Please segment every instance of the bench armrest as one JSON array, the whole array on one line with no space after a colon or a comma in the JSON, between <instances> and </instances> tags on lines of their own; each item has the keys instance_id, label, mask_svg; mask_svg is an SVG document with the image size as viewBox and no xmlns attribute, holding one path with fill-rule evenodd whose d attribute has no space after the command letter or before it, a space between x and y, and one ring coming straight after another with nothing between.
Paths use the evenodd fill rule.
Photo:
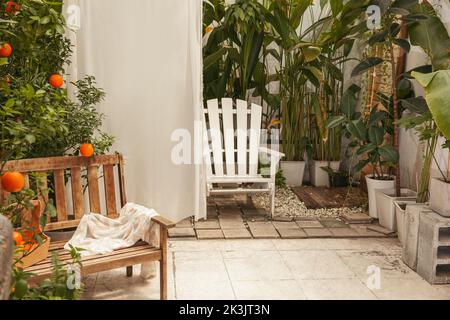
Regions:
<instances>
[{"instance_id":1,"label":"bench armrest","mask_svg":"<svg viewBox=\"0 0 450 320\"><path fill-rule=\"evenodd\" d=\"M159 215L155 215L157 216L152 217L152 220L157 223L161 226L167 228L171 228L175 226L175 223Z\"/></svg>"}]
</instances>

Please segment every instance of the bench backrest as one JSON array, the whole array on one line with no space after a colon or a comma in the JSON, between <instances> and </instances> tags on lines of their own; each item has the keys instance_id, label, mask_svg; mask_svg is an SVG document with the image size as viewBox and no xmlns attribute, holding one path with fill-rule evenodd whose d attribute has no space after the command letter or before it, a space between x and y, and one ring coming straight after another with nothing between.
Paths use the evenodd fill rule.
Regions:
<instances>
[{"instance_id":1,"label":"bench backrest","mask_svg":"<svg viewBox=\"0 0 450 320\"><path fill-rule=\"evenodd\" d=\"M48 185L52 185L57 214L57 216L47 223L46 230L58 230L77 226L84 213L89 212L101 213L101 198L99 181L103 179L105 209L107 216L116 217L120 209L115 201L120 200L120 205L124 206L126 201L123 158L121 154L101 155L88 158L71 156L17 160L7 162L3 171L19 171L25 176L25 187L30 187L30 175L34 172L38 173L39 184L44 191ZM6 191L1 189L0 183L0 203L4 203L8 195ZM87 209L85 205L85 192L89 198ZM49 194L44 193L39 196L47 199ZM71 194L68 194L66 187L70 184ZM68 204L70 200L72 205L70 212ZM116 184L115 174L118 180Z\"/></svg>"},{"instance_id":2,"label":"bench backrest","mask_svg":"<svg viewBox=\"0 0 450 320\"><path fill-rule=\"evenodd\" d=\"M221 100L217 99L207 100L207 109L204 109L204 139L203 143L206 150L204 151L207 176L256 176L258 172L258 157L260 144L262 107L253 103L249 108L247 102L239 99L234 102L232 98L222 98Z\"/></svg>"}]
</instances>

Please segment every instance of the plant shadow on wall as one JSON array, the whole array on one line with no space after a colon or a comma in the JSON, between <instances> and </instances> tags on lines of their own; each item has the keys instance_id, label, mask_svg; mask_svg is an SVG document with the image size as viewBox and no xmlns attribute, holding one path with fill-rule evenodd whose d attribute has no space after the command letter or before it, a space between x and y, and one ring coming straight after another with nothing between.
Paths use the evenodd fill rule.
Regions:
<instances>
[{"instance_id":1,"label":"plant shadow on wall","mask_svg":"<svg viewBox=\"0 0 450 320\"><path fill-rule=\"evenodd\" d=\"M18 159L70 155L78 155L80 145L88 143L94 145L96 155L109 151L114 138L102 131L101 127L104 116L96 110L96 105L103 100L105 93L97 87L94 77L90 76L70 84L75 92L75 100L70 99L63 81L64 66L70 64L71 42L65 37L66 27L64 18L61 12L63 2L59 0L52 1L40 0L21 0L16 2L12 1L1 1L0 8L0 112L1 132L0 155L0 171L3 175L2 182L9 181L19 188L11 188L9 197L1 207L1 213L10 217L16 228L22 226L21 233L30 233L29 227L24 227L20 217L24 211L32 210L34 201L46 199L39 228L43 229L47 221L56 216L54 205L53 179L49 175L48 186L41 186L39 177L30 177L29 186L25 186L24 178L20 175L4 174L3 169L6 161ZM79 288L67 289L66 283L68 275L57 256L53 258L54 272L52 278L33 288L28 285L29 274L20 267L20 258L14 262L12 299L71 299L79 297ZM32 243L42 243L42 232L33 231ZM71 254L75 264L80 262L79 255L74 247ZM21 250L25 256L31 253L18 243L15 250ZM66 171L65 175L66 183L71 176Z\"/></svg>"}]
</instances>

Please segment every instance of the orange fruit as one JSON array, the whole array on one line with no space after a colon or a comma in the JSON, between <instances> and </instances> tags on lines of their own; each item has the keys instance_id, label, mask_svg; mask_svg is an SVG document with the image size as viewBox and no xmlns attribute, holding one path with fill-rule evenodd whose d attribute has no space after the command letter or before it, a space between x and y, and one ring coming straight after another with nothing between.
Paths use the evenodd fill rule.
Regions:
<instances>
[{"instance_id":1,"label":"orange fruit","mask_svg":"<svg viewBox=\"0 0 450 320\"><path fill-rule=\"evenodd\" d=\"M49 81L50 85L55 88L60 88L62 86L64 82L62 76L59 74L54 74L50 76Z\"/></svg>"},{"instance_id":2,"label":"orange fruit","mask_svg":"<svg viewBox=\"0 0 450 320\"><path fill-rule=\"evenodd\" d=\"M80 154L85 157L90 157L92 156L94 152L94 148L92 144L86 143L84 144L82 144L80 148Z\"/></svg>"},{"instance_id":3,"label":"orange fruit","mask_svg":"<svg viewBox=\"0 0 450 320\"><path fill-rule=\"evenodd\" d=\"M21 245L23 243L23 239L22 234L16 231L14 231L13 234L13 239L16 245Z\"/></svg>"},{"instance_id":4,"label":"orange fruit","mask_svg":"<svg viewBox=\"0 0 450 320\"><path fill-rule=\"evenodd\" d=\"M7 42L3 44L3 45L0 49L0 57L9 57L12 53L12 49L11 45Z\"/></svg>"},{"instance_id":5,"label":"orange fruit","mask_svg":"<svg viewBox=\"0 0 450 320\"><path fill-rule=\"evenodd\" d=\"M20 172L6 172L1 178L1 182L3 189L7 191L8 192L18 192L22 190L24 186L25 182L25 180L23 176Z\"/></svg>"},{"instance_id":6,"label":"orange fruit","mask_svg":"<svg viewBox=\"0 0 450 320\"><path fill-rule=\"evenodd\" d=\"M14 14L18 11L19 11L21 6L17 2L11 1L7 1L5 11L8 13Z\"/></svg>"}]
</instances>

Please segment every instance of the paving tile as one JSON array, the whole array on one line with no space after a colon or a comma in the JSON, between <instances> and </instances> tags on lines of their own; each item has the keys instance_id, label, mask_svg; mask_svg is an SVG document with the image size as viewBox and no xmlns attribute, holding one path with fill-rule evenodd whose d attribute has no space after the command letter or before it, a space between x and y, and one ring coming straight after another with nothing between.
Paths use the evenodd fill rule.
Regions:
<instances>
[{"instance_id":1,"label":"paving tile","mask_svg":"<svg viewBox=\"0 0 450 320\"><path fill-rule=\"evenodd\" d=\"M217 217L218 214L217 209L215 206L208 206L207 209L207 217L209 218L213 217Z\"/></svg>"},{"instance_id":2,"label":"paving tile","mask_svg":"<svg viewBox=\"0 0 450 320\"><path fill-rule=\"evenodd\" d=\"M336 219L321 219L323 220L319 220L322 225L327 228L348 228L349 226L343 222Z\"/></svg>"},{"instance_id":3,"label":"paving tile","mask_svg":"<svg viewBox=\"0 0 450 320\"><path fill-rule=\"evenodd\" d=\"M299 226L294 222L284 222L274 221L273 223L274 227L278 230L283 229L299 229Z\"/></svg>"},{"instance_id":4,"label":"paving tile","mask_svg":"<svg viewBox=\"0 0 450 320\"><path fill-rule=\"evenodd\" d=\"M173 238L182 237L194 237L196 236L195 232L193 228L172 228L168 230L168 233L169 237Z\"/></svg>"},{"instance_id":5,"label":"paving tile","mask_svg":"<svg viewBox=\"0 0 450 320\"><path fill-rule=\"evenodd\" d=\"M302 220L300 221L296 221L297 225L301 228L324 228L322 224L319 221L315 220Z\"/></svg>"},{"instance_id":6,"label":"paving tile","mask_svg":"<svg viewBox=\"0 0 450 320\"><path fill-rule=\"evenodd\" d=\"M222 230L224 235L226 239L251 239L252 237L249 231L245 228L239 228L237 229L224 229Z\"/></svg>"},{"instance_id":7,"label":"paving tile","mask_svg":"<svg viewBox=\"0 0 450 320\"><path fill-rule=\"evenodd\" d=\"M300 280L299 283L307 299L314 300L374 300L378 298L358 279L329 279L325 280L322 279L318 280Z\"/></svg>"},{"instance_id":8,"label":"paving tile","mask_svg":"<svg viewBox=\"0 0 450 320\"><path fill-rule=\"evenodd\" d=\"M190 227L192 226L191 217L187 217L189 218L186 218L178 222L175 226L175 228L185 228Z\"/></svg>"},{"instance_id":9,"label":"paving tile","mask_svg":"<svg viewBox=\"0 0 450 320\"><path fill-rule=\"evenodd\" d=\"M368 227L367 228L367 229L373 231L386 235L393 235L395 232L383 227L379 225L373 225Z\"/></svg>"},{"instance_id":10,"label":"paving tile","mask_svg":"<svg viewBox=\"0 0 450 320\"><path fill-rule=\"evenodd\" d=\"M305 228L303 229L309 238L310 237L325 238L332 237L332 233L327 229L322 227L323 228Z\"/></svg>"},{"instance_id":11,"label":"paving tile","mask_svg":"<svg viewBox=\"0 0 450 320\"><path fill-rule=\"evenodd\" d=\"M367 229L367 226L363 225L361 225L361 226L356 224L354 225L349 226L354 230L362 237L384 237L385 235L378 232L377 232Z\"/></svg>"},{"instance_id":12,"label":"paving tile","mask_svg":"<svg viewBox=\"0 0 450 320\"><path fill-rule=\"evenodd\" d=\"M270 221L258 221L254 222L247 222L248 226L251 227L259 227L257 228L266 227L273 227L273 223Z\"/></svg>"},{"instance_id":13,"label":"paving tile","mask_svg":"<svg viewBox=\"0 0 450 320\"><path fill-rule=\"evenodd\" d=\"M285 216L275 216L273 219L273 221L287 222L294 221L294 218L293 217Z\"/></svg>"},{"instance_id":14,"label":"paving tile","mask_svg":"<svg viewBox=\"0 0 450 320\"><path fill-rule=\"evenodd\" d=\"M199 240L210 239L223 239L224 237L223 233L221 229L200 229L196 231L197 233L197 237Z\"/></svg>"},{"instance_id":15,"label":"paving tile","mask_svg":"<svg viewBox=\"0 0 450 320\"><path fill-rule=\"evenodd\" d=\"M246 228L243 222L235 221L223 220L219 220L221 229L223 230L228 229L244 229Z\"/></svg>"},{"instance_id":16,"label":"paving tile","mask_svg":"<svg viewBox=\"0 0 450 320\"><path fill-rule=\"evenodd\" d=\"M288 239L296 239L307 238L307 237L306 233L302 230L298 228L296 229L278 229L278 231L281 236L281 238Z\"/></svg>"},{"instance_id":17,"label":"paving tile","mask_svg":"<svg viewBox=\"0 0 450 320\"><path fill-rule=\"evenodd\" d=\"M219 207L219 214L222 216L236 216L236 215L240 216L242 213L240 209L236 206L232 207Z\"/></svg>"},{"instance_id":18,"label":"paving tile","mask_svg":"<svg viewBox=\"0 0 450 320\"><path fill-rule=\"evenodd\" d=\"M370 223L373 219L368 215L364 213L345 213L340 216L340 218L343 219L343 220L352 224L366 223Z\"/></svg>"},{"instance_id":19,"label":"paving tile","mask_svg":"<svg viewBox=\"0 0 450 320\"><path fill-rule=\"evenodd\" d=\"M244 214L244 215L255 216L253 215L259 216L257 215L263 216L267 216L268 214L266 210L259 208L250 208L252 209L247 208L243 208L242 210Z\"/></svg>"},{"instance_id":20,"label":"paving tile","mask_svg":"<svg viewBox=\"0 0 450 320\"><path fill-rule=\"evenodd\" d=\"M294 220L297 221L318 221L318 218L316 217L308 217L298 216L300 217L295 217Z\"/></svg>"},{"instance_id":21,"label":"paving tile","mask_svg":"<svg viewBox=\"0 0 450 320\"><path fill-rule=\"evenodd\" d=\"M237 300L304 300L305 296L297 281L295 280L252 280L250 281L233 281L232 284Z\"/></svg>"},{"instance_id":22,"label":"paving tile","mask_svg":"<svg viewBox=\"0 0 450 320\"><path fill-rule=\"evenodd\" d=\"M256 215L243 215L243 217L244 221L255 222L259 222L268 221L268 216Z\"/></svg>"},{"instance_id":23,"label":"paving tile","mask_svg":"<svg viewBox=\"0 0 450 320\"><path fill-rule=\"evenodd\" d=\"M196 230L203 229L220 229L219 221L218 220L214 220L208 219L209 220L200 221L196 221L194 224Z\"/></svg>"},{"instance_id":24,"label":"paving tile","mask_svg":"<svg viewBox=\"0 0 450 320\"><path fill-rule=\"evenodd\" d=\"M249 223L249 227L252 234L255 239L267 239L278 238L280 237L274 226L270 223L269 224L265 224L265 222L252 222L254 223Z\"/></svg>"},{"instance_id":25,"label":"paving tile","mask_svg":"<svg viewBox=\"0 0 450 320\"><path fill-rule=\"evenodd\" d=\"M338 227L336 228L328 228L328 229L332 234L334 237L341 238L360 237L359 233L354 230L354 229L347 227L348 228Z\"/></svg>"}]
</instances>

